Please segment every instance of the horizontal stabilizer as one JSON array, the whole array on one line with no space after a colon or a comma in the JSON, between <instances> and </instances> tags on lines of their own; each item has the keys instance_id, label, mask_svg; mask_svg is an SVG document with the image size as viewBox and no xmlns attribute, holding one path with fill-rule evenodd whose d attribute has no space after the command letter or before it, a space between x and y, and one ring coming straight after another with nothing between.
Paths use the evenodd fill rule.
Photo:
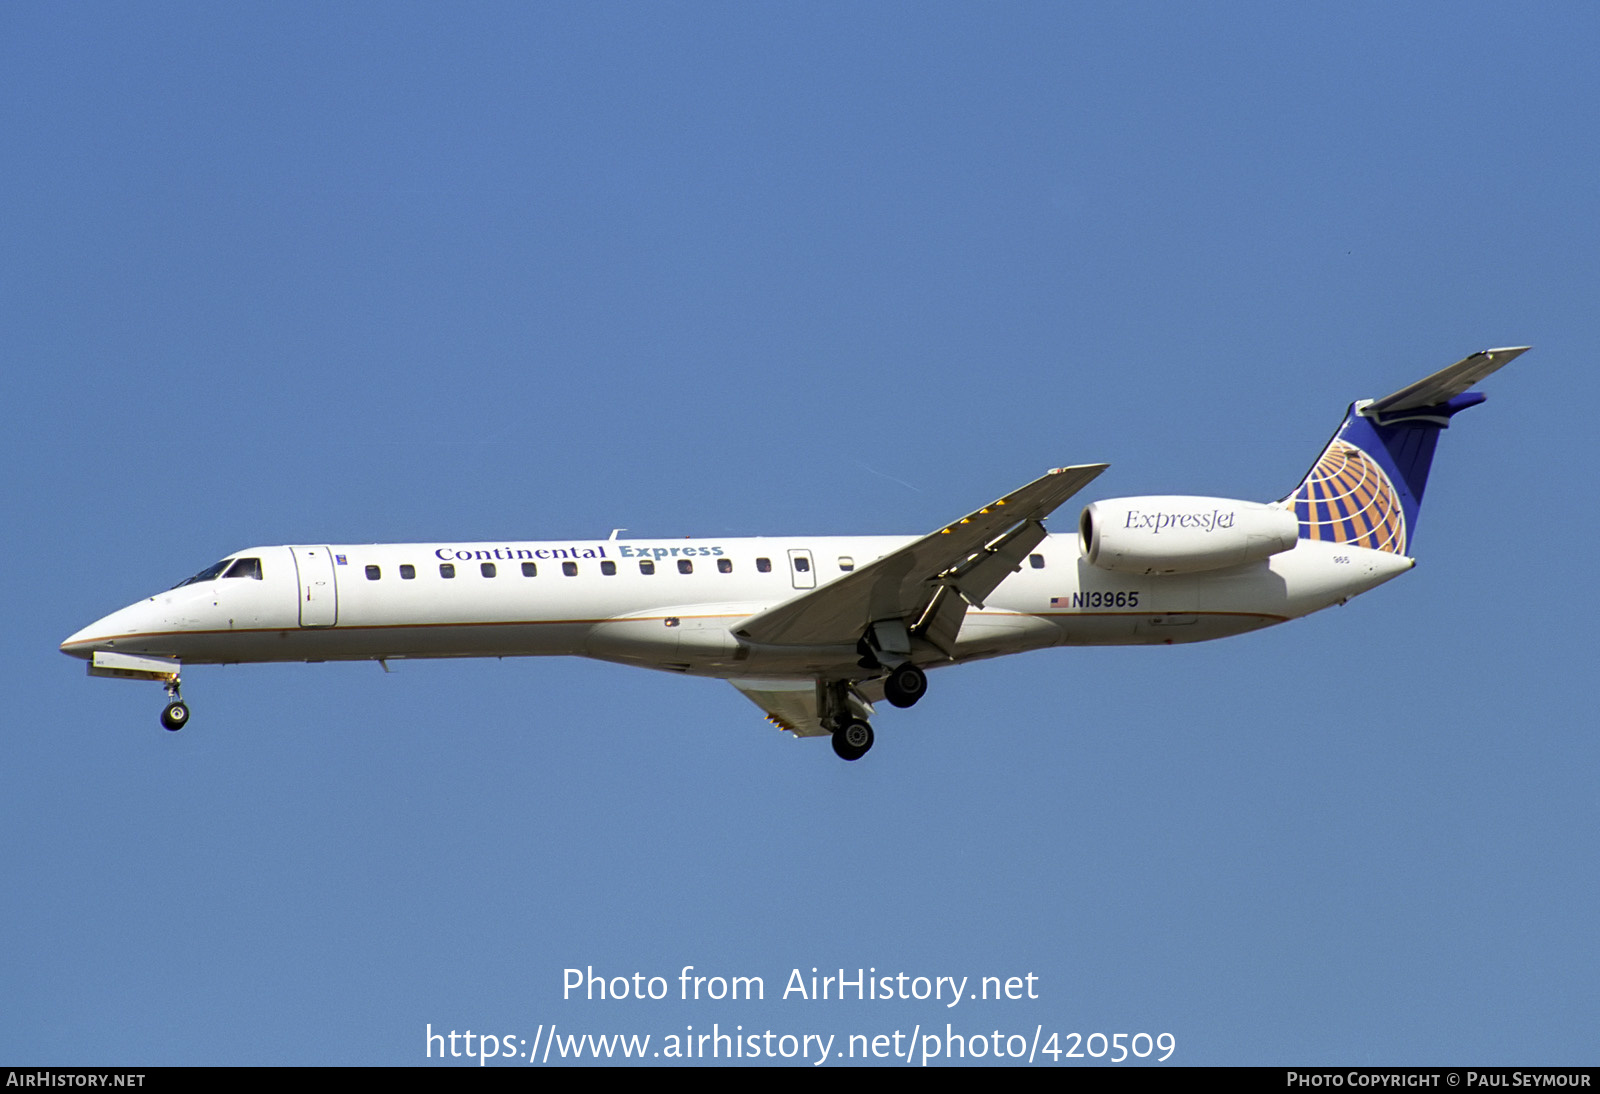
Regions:
<instances>
[{"instance_id":1,"label":"horizontal stabilizer","mask_svg":"<svg viewBox=\"0 0 1600 1094\"><path fill-rule=\"evenodd\" d=\"M1527 351L1529 346L1485 350L1474 354L1394 393L1373 402L1362 408L1362 413L1370 417L1388 416L1399 412L1443 404L1468 390L1476 383Z\"/></svg>"}]
</instances>

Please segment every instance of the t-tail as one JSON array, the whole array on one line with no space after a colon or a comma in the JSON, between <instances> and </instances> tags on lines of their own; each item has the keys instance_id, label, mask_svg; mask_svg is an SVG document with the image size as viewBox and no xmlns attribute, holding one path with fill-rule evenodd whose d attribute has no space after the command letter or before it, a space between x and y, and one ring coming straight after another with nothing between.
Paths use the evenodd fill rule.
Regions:
<instances>
[{"instance_id":1,"label":"t-tail","mask_svg":"<svg viewBox=\"0 0 1600 1094\"><path fill-rule=\"evenodd\" d=\"M1294 507L1301 539L1333 541L1407 556L1414 538L1418 514L1439 434L1456 414L1485 400L1485 395L1468 389L1530 348L1514 347L1481 351L1382 399L1355 402L1322 454L1294 492L1282 504Z\"/></svg>"}]
</instances>

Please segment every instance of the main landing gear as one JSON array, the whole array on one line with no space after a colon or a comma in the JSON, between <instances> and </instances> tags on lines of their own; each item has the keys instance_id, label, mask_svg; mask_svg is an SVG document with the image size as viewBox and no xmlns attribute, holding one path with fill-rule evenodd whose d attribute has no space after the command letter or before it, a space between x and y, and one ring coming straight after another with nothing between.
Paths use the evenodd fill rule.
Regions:
<instances>
[{"instance_id":1,"label":"main landing gear","mask_svg":"<svg viewBox=\"0 0 1600 1094\"><path fill-rule=\"evenodd\" d=\"M845 680L826 681L819 689L821 724L830 731L833 750L842 760L853 761L865 755L874 744L874 734L868 718L873 714L871 703L852 681ZM926 673L902 654L883 678L883 696L893 705L900 708L912 707L927 691ZM862 641L863 668L881 668L889 663L879 642L881 628L874 628ZM909 648L909 639L904 639L902 626L902 645Z\"/></svg>"},{"instance_id":2,"label":"main landing gear","mask_svg":"<svg viewBox=\"0 0 1600 1094\"><path fill-rule=\"evenodd\" d=\"M871 749L874 739L873 729L866 720L854 719L846 722L832 732L832 748L841 759L848 761L857 760Z\"/></svg>"},{"instance_id":3,"label":"main landing gear","mask_svg":"<svg viewBox=\"0 0 1600 1094\"><path fill-rule=\"evenodd\" d=\"M924 671L910 663L904 663L893 669L886 678L884 684L885 697L893 705L899 708L910 708L927 692L927 681Z\"/></svg>"},{"instance_id":4,"label":"main landing gear","mask_svg":"<svg viewBox=\"0 0 1600 1094\"><path fill-rule=\"evenodd\" d=\"M859 759L870 750L874 742L874 735L871 725L863 716L853 710L838 717L832 733L832 748L841 759L852 761ZM899 708L910 708L926 693L927 683L924 671L908 662L895 667L884 680L884 694L890 703Z\"/></svg>"},{"instance_id":5,"label":"main landing gear","mask_svg":"<svg viewBox=\"0 0 1600 1094\"><path fill-rule=\"evenodd\" d=\"M874 736L868 719L872 713L872 706L849 680L831 680L820 683L818 694L821 725L830 731L833 750L842 760L851 761L859 759L872 747Z\"/></svg>"},{"instance_id":6,"label":"main landing gear","mask_svg":"<svg viewBox=\"0 0 1600 1094\"><path fill-rule=\"evenodd\" d=\"M925 673L911 661L913 647L912 638L902 620L884 620L872 624L856 645L861 658L858 664L865 669L888 669L887 675L884 679L884 695L892 705L901 708L910 708L926 693L927 685Z\"/></svg>"},{"instance_id":7,"label":"main landing gear","mask_svg":"<svg viewBox=\"0 0 1600 1094\"><path fill-rule=\"evenodd\" d=\"M165 687L170 701L163 710L160 717L161 725L169 731L178 731L186 725L190 717L190 710L182 699L178 681L175 676Z\"/></svg>"}]
</instances>

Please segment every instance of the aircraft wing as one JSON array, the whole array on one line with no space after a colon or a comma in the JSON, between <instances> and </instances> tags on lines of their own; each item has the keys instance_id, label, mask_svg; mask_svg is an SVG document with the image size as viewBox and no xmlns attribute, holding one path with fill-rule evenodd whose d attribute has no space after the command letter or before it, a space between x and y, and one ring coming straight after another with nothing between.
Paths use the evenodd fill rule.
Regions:
<instances>
[{"instance_id":1,"label":"aircraft wing","mask_svg":"<svg viewBox=\"0 0 1600 1094\"><path fill-rule=\"evenodd\" d=\"M830 735L830 731L821 725L817 680L813 678L732 678L729 682L767 714L767 720L780 729L794 733L798 737ZM882 699L882 682L869 681L853 685L854 696L864 705L859 712L869 716L872 711L870 703Z\"/></svg>"},{"instance_id":2,"label":"aircraft wing","mask_svg":"<svg viewBox=\"0 0 1600 1094\"><path fill-rule=\"evenodd\" d=\"M816 681L812 679L781 679L759 680L732 679L731 683L767 714L767 720L780 729L791 732L798 736L827 736L830 732L821 726Z\"/></svg>"},{"instance_id":3,"label":"aircraft wing","mask_svg":"<svg viewBox=\"0 0 1600 1094\"><path fill-rule=\"evenodd\" d=\"M781 645L855 645L872 623L901 619L912 635L924 637L949 655L967 604L979 605L1047 535L1041 520L1099 475L1109 465L1093 464L1055 469L1023 487L902 548L844 576L749 618L735 629L735 635L755 643Z\"/></svg>"},{"instance_id":4,"label":"aircraft wing","mask_svg":"<svg viewBox=\"0 0 1600 1094\"><path fill-rule=\"evenodd\" d=\"M1441 404L1466 391L1476 383L1525 352L1529 347L1509 347L1478 352L1399 391L1374 401L1362 411L1369 415L1383 415Z\"/></svg>"}]
</instances>

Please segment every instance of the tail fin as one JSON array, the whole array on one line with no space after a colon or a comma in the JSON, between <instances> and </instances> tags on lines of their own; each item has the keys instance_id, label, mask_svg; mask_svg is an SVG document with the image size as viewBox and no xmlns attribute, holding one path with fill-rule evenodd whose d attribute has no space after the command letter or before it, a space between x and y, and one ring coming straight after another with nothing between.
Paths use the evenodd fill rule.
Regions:
<instances>
[{"instance_id":1,"label":"tail fin","mask_svg":"<svg viewBox=\"0 0 1600 1094\"><path fill-rule=\"evenodd\" d=\"M1525 351L1528 346L1482 351L1382 399L1355 403L1313 467L1283 505L1293 507L1300 525L1300 538L1338 542L1405 555L1414 537L1417 517L1439 433L1455 414L1484 401L1485 396L1467 389Z\"/></svg>"}]
</instances>

